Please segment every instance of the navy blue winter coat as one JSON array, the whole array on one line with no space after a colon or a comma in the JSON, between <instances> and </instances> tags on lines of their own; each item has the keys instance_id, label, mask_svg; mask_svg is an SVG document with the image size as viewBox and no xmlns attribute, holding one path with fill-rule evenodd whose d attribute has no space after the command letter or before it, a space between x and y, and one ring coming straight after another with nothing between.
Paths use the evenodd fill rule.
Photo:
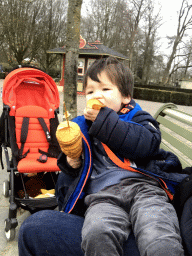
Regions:
<instances>
[{"instance_id":1,"label":"navy blue winter coat","mask_svg":"<svg viewBox=\"0 0 192 256\"><path fill-rule=\"evenodd\" d=\"M84 116L78 116L72 121L77 122L81 129L83 140L83 147L84 157L82 167L76 170L72 168L67 164L65 155L61 153L58 159L58 165L63 173L59 176L56 188L56 195L60 209L66 212L71 212L80 199L84 197L85 193L86 183L88 182L92 169L91 138L95 137L110 148L123 163L125 158L134 161L138 167L133 169L157 180L162 187L172 199L172 195L174 192L174 187L183 179L188 175L180 174L182 170L181 165L177 157L173 154L159 149L161 139L161 135L158 124L154 118L148 113L142 110L141 107L132 100L128 106L123 110L124 114L118 113L106 107L101 109L96 119L93 123L89 121L85 120Z\"/></svg>"}]
</instances>

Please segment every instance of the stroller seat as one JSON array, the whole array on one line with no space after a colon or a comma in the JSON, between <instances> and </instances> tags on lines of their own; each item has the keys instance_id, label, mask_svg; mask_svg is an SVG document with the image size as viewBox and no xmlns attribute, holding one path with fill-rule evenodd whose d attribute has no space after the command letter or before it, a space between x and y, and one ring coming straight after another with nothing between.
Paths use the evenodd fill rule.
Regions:
<instances>
[{"instance_id":1,"label":"stroller seat","mask_svg":"<svg viewBox=\"0 0 192 256\"><path fill-rule=\"evenodd\" d=\"M48 152L50 137L50 125L48 111L42 107L38 106L24 106L17 109L15 113L16 138L16 141L18 146L21 159L18 163L17 170L18 168L18 172L22 173L53 172L60 171L57 165L57 159L55 158L48 157L46 162L44 163L38 161L39 157L41 156L43 152L47 153Z\"/></svg>"}]
</instances>

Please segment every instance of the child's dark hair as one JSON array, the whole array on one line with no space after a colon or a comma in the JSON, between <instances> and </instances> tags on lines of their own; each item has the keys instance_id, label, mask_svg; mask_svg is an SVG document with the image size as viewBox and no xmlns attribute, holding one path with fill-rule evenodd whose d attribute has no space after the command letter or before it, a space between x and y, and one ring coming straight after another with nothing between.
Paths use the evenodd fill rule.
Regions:
<instances>
[{"instance_id":1,"label":"child's dark hair","mask_svg":"<svg viewBox=\"0 0 192 256\"><path fill-rule=\"evenodd\" d=\"M123 97L133 96L133 76L129 68L115 58L111 57L107 57L109 58L103 58L95 61L87 70L84 77L84 89L85 89L87 85L87 80L89 76L93 81L100 82L98 75L103 71L105 71L108 77L111 81L111 82L117 86Z\"/></svg>"}]
</instances>

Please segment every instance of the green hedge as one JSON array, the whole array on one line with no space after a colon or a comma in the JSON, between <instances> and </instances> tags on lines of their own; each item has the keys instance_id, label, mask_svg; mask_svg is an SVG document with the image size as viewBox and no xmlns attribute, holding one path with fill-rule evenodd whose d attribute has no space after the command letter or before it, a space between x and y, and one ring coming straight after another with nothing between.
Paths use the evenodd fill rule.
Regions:
<instances>
[{"instance_id":1,"label":"green hedge","mask_svg":"<svg viewBox=\"0 0 192 256\"><path fill-rule=\"evenodd\" d=\"M133 96L135 99L148 100L148 101L161 102L165 103L170 102L180 105L192 106L192 93L186 92L179 92L173 91L159 90L144 88L136 88L135 86Z\"/></svg>"},{"instance_id":2,"label":"green hedge","mask_svg":"<svg viewBox=\"0 0 192 256\"><path fill-rule=\"evenodd\" d=\"M136 87L141 88L158 90L173 91L182 92L186 92L186 91L190 93L192 93L192 89L189 89L177 87L164 86L156 85L148 85L134 84L134 88Z\"/></svg>"}]
</instances>

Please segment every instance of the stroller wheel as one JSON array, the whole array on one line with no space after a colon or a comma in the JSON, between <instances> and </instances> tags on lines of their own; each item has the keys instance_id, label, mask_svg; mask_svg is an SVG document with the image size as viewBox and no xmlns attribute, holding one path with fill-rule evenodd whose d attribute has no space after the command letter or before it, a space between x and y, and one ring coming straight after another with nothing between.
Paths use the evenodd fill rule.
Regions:
<instances>
[{"instance_id":1,"label":"stroller wheel","mask_svg":"<svg viewBox=\"0 0 192 256\"><path fill-rule=\"evenodd\" d=\"M6 232L5 230L5 234L7 241L11 241L14 240L15 236L15 229L13 229L15 228L11 229L8 231Z\"/></svg>"},{"instance_id":2,"label":"stroller wheel","mask_svg":"<svg viewBox=\"0 0 192 256\"><path fill-rule=\"evenodd\" d=\"M3 183L3 193L4 197L7 197L5 198L9 197L9 181L7 180L6 179Z\"/></svg>"},{"instance_id":3,"label":"stroller wheel","mask_svg":"<svg viewBox=\"0 0 192 256\"><path fill-rule=\"evenodd\" d=\"M7 241L12 241L15 237L16 230L15 230L18 225L17 219L16 218L12 218L12 219L7 218L4 223L5 225L5 230L4 228L5 234Z\"/></svg>"}]
</instances>

